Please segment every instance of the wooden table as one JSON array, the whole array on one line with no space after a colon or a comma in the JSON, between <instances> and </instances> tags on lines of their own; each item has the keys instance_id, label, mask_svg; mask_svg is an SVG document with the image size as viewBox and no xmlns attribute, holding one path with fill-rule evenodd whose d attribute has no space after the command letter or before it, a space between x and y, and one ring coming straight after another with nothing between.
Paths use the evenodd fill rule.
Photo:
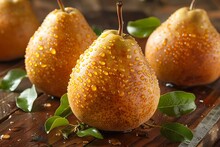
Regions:
<instances>
[{"instance_id":1,"label":"wooden table","mask_svg":"<svg viewBox=\"0 0 220 147\"><path fill-rule=\"evenodd\" d=\"M0 91L0 135L10 135L10 139L4 139L0 140L0 147L16 146L18 147L41 146L53 146L57 147L64 146L82 146L84 145L89 147L106 146L113 146L117 145L122 146L138 147L143 146L151 147L160 146L179 146L180 144L176 143L172 143L160 135L159 129L146 127L144 125L130 132L102 132L104 139L100 140L90 137L80 138L74 135L70 136L69 140L64 140L57 130L52 131L48 136L44 130L44 123L47 118L51 116L59 105L59 98L53 98L43 93L39 93L38 98L34 104L33 113L26 113L18 109L15 104L15 99L18 95L19 91L15 92L9 92ZM167 122L179 122L186 125L194 131L199 126L203 120L212 117L206 116L220 105L220 79L209 85L200 86L191 88L187 88L173 87L160 82L161 94L165 93L169 91L178 90L182 90L192 92L196 95L197 99L196 98L197 109L192 113L179 118L173 118L162 115L160 112L156 112L150 121L156 124L161 124ZM105 10L102 10L102 13L96 13L96 17L86 16L91 24L97 25L103 28L117 28L117 20L114 12ZM200 139L202 140L196 145L201 146L220 146L220 133L219 129L220 125L220 120L216 120L218 121L208 129L208 133ZM24 68L24 59L14 61L10 62L0 63L0 77L4 76L10 69L17 68ZM146 13L139 11L132 11L126 10L124 14L125 22L139 18L145 17ZM56 5L52 4L47 6L47 8L43 7L42 11L38 12L38 15L41 21L46 12ZM20 91L31 85L28 81L24 81L19 88ZM40 2L35 1L35 10L39 7L39 10L42 3L46 5L46 1L42 0ZM137 39L143 50L146 40L146 39ZM76 119L73 115L69 118L72 123L76 123ZM213 20L219 20L220 16L214 15ZM161 8L161 18L165 17L162 14L165 8ZM107 14L109 19L104 21ZM217 22L215 27L220 28ZM218 1L212 0L213 3ZM169 8L169 12L173 11Z\"/></svg>"}]
</instances>

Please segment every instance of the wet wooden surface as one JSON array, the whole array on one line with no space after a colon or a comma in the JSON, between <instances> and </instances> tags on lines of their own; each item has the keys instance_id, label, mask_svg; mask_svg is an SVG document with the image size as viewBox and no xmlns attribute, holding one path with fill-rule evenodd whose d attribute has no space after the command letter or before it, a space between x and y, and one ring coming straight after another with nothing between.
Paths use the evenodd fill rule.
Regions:
<instances>
[{"instance_id":1,"label":"wet wooden surface","mask_svg":"<svg viewBox=\"0 0 220 147\"><path fill-rule=\"evenodd\" d=\"M64 140L60 135L58 130L55 130L48 134L44 131L44 123L46 119L52 115L59 104L59 98L52 98L43 93L39 93L37 100L34 104L33 113L25 113L18 109L15 104L15 100L19 92L20 91L12 92L8 92L0 91L0 135L10 135L10 139L0 139L0 147L17 146L17 147L42 146L52 146L56 147L65 146L86 146L90 147L105 146L123 146L136 147L145 146L149 147L164 146L178 146L178 143L172 143L160 135L158 128L149 128L144 125L130 132L102 132L105 139L101 140L95 139L91 137L80 138L74 135L70 136L69 140ZM207 85L184 89L177 87L165 86L165 83L160 83L161 94L175 90L182 90L192 92L196 95L197 99L196 98L197 109L192 113L179 118L173 118L162 115L160 112L156 112L155 114L149 122L151 123L160 124L168 122L179 122L185 124L193 130L197 127L210 111L220 105L220 79L213 83L208 85ZM96 11L93 15L87 12L92 10L85 10L86 8L82 6L82 3L89 4L85 1L72 3L64 0L66 4L76 5L85 12L87 18L90 24L99 26L104 29L109 28L117 28L117 19L111 5L100 10L100 7L94 5L94 11ZM219 129L220 125L220 119L211 128L202 140L197 146L220 146L220 133ZM147 3L160 9L156 12L150 12L148 13L157 15L162 19L166 18L167 15L172 13L174 9L186 5L186 2L180 2L178 3L174 1L162 0L162 6L154 4ZM206 0L200 0L201 4L198 5L208 9L211 19L218 30L220 30L220 10L219 12L220 4L218 0L209 1L209 4L203 3ZM36 1L32 0L33 6L41 22L47 13L57 7L56 3L49 0L40 0ZM140 6L135 6L130 8L125 8L126 11L124 12L125 22L139 18L145 17L148 15L147 11L137 8ZM3 77L10 69L17 68L24 68L24 59L14 61L10 62L0 63L0 77ZM19 89L21 90L31 85L29 81L24 81ZM139 43L143 49L147 39L138 39ZM76 123L77 119L72 115L69 119L71 123ZM103 5L103 1L97 1L98 4ZM51 107L50 107L46 104L51 104Z\"/></svg>"}]
</instances>

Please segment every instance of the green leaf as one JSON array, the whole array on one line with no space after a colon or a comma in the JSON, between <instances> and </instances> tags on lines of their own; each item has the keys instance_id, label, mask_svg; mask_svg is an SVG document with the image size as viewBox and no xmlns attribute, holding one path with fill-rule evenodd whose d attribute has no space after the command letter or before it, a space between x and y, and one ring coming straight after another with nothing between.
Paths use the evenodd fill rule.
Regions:
<instances>
[{"instance_id":1,"label":"green leaf","mask_svg":"<svg viewBox=\"0 0 220 147\"><path fill-rule=\"evenodd\" d=\"M56 110L54 114L56 116L66 117L70 115L71 114L72 114L71 108L70 108L68 100L67 94L65 94L61 97L60 101L60 105Z\"/></svg>"},{"instance_id":2,"label":"green leaf","mask_svg":"<svg viewBox=\"0 0 220 147\"><path fill-rule=\"evenodd\" d=\"M102 34L103 30L102 30L96 26L92 26L92 28L96 35L99 36Z\"/></svg>"},{"instance_id":3,"label":"green leaf","mask_svg":"<svg viewBox=\"0 0 220 147\"><path fill-rule=\"evenodd\" d=\"M18 86L22 80L22 79L26 77L26 72L22 69L13 69L9 71L3 78L0 82L0 88L4 90L7 90L14 91Z\"/></svg>"},{"instance_id":4,"label":"green leaf","mask_svg":"<svg viewBox=\"0 0 220 147\"><path fill-rule=\"evenodd\" d=\"M53 129L58 127L68 125L69 123L69 121L65 118L63 118L59 116L53 116L49 118L48 118L45 123L44 125L45 127L45 131L48 133Z\"/></svg>"},{"instance_id":5,"label":"green leaf","mask_svg":"<svg viewBox=\"0 0 220 147\"><path fill-rule=\"evenodd\" d=\"M135 37L140 38L145 38L149 36L150 36L151 33L159 26L160 26L161 23L159 19L155 17L148 17L150 18L141 19L134 21L130 21L128 22L127 29L128 33Z\"/></svg>"},{"instance_id":6,"label":"green leaf","mask_svg":"<svg viewBox=\"0 0 220 147\"><path fill-rule=\"evenodd\" d=\"M95 128L89 128L85 130L81 130L76 133L79 137L90 136L92 136L99 139L103 139L103 137L101 133Z\"/></svg>"},{"instance_id":7,"label":"green leaf","mask_svg":"<svg viewBox=\"0 0 220 147\"><path fill-rule=\"evenodd\" d=\"M25 90L20 94L16 100L16 103L17 107L21 109L26 112L30 112L32 109L33 104L35 100L37 97L37 93L35 87L35 85L32 86L32 87Z\"/></svg>"},{"instance_id":8,"label":"green leaf","mask_svg":"<svg viewBox=\"0 0 220 147\"><path fill-rule=\"evenodd\" d=\"M173 142L184 142L188 143L192 140L193 136L193 134L190 129L181 124L177 123L170 123L162 125L160 131L162 135L168 139Z\"/></svg>"},{"instance_id":9,"label":"green leaf","mask_svg":"<svg viewBox=\"0 0 220 147\"><path fill-rule=\"evenodd\" d=\"M169 116L173 116L178 117L182 115L187 114L195 110L196 109L195 100L195 95L191 93L180 91L173 91L175 92L170 92L165 94L160 97L160 100L158 105L158 109L163 113L167 114Z\"/></svg>"}]
</instances>

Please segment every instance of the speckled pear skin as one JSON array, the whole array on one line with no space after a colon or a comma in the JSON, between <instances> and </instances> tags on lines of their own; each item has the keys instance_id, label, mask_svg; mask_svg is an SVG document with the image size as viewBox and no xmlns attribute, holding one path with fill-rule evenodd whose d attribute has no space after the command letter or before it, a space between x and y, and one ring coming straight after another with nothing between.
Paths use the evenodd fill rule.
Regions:
<instances>
[{"instance_id":1,"label":"speckled pear skin","mask_svg":"<svg viewBox=\"0 0 220 147\"><path fill-rule=\"evenodd\" d=\"M8 61L23 57L24 56L26 47L30 38L34 33L37 29L39 25L39 23L31 8L30 3L28 0L18 0L14 1L10 0L1 0L0 3L0 61Z\"/></svg>"},{"instance_id":2,"label":"speckled pear skin","mask_svg":"<svg viewBox=\"0 0 220 147\"><path fill-rule=\"evenodd\" d=\"M121 131L133 129L150 119L154 113L157 107L160 95L160 92L157 79L154 73L148 63L136 41L130 36L123 34L123 37L119 36L116 30L108 30L101 34L101 35L81 56L72 72L68 87L68 97L71 108L76 117L83 122L102 130L113 131Z\"/></svg>"},{"instance_id":3,"label":"speckled pear skin","mask_svg":"<svg viewBox=\"0 0 220 147\"><path fill-rule=\"evenodd\" d=\"M190 86L201 85L210 83L214 81L219 77L220 69L220 35L213 26L210 21L205 11L201 9L194 9L190 11L188 8L181 8L171 15L167 21L166 21L152 33L147 42L146 47L145 54L150 64L156 73L156 76L161 80L167 82L171 82L178 85L185 86Z\"/></svg>"},{"instance_id":4,"label":"speckled pear skin","mask_svg":"<svg viewBox=\"0 0 220 147\"><path fill-rule=\"evenodd\" d=\"M66 93L68 83L72 69L75 65L77 60L82 53L88 48L97 37L86 21L82 14L78 10L74 8L65 8L66 13L59 10L54 10L47 16L42 24L31 39L26 49L25 62L28 77L29 77L32 83L36 85L39 89L43 90L47 94L59 97Z\"/></svg>"}]
</instances>

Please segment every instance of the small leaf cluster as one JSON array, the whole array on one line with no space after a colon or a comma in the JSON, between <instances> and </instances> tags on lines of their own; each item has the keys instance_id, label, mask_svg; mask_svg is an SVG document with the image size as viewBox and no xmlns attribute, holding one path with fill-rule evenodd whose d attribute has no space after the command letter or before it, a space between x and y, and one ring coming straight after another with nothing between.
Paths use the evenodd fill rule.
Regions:
<instances>
[{"instance_id":1,"label":"small leaf cluster","mask_svg":"<svg viewBox=\"0 0 220 147\"><path fill-rule=\"evenodd\" d=\"M1 80L0 78L0 89L7 91L15 91L23 79L27 77L26 72L25 70L17 68L18 69L13 69L8 72ZM37 97L37 92L35 86L33 85L32 87L24 90L16 99L16 106L26 112L30 112L32 110L33 104Z\"/></svg>"},{"instance_id":2,"label":"small leaf cluster","mask_svg":"<svg viewBox=\"0 0 220 147\"><path fill-rule=\"evenodd\" d=\"M61 134L63 135L64 139L67 139L70 134L75 133L78 137L91 136L92 136L99 139L103 139L103 138L102 134L96 129L97 128L91 127L83 123L79 123L76 125L70 124L67 118L68 116L72 114L72 112L69 105L67 94L65 94L61 97L60 101L60 105L56 110L53 116L47 119L44 126L45 126L45 131L48 133L55 128L63 126L65 126L65 128L61 130Z\"/></svg>"},{"instance_id":3,"label":"small leaf cluster","mask_svg":"<svg viewBox=\"0 0 220 147\"><path fill-rule=\"evenodd\" d=\"M196 108L195 101L195 95L191 93L180 91L174 91L165 94L160 97L160 100L158 106L159 111L169 116L175 117L179 117L186 114L193 112ZM193 136L193 134L190 129L183 125L179 123L166 123L161 126L160 131L162 135L171 141L176 142L183 142L188 143L192 140Z\"/></svg>"}]
</instances>

